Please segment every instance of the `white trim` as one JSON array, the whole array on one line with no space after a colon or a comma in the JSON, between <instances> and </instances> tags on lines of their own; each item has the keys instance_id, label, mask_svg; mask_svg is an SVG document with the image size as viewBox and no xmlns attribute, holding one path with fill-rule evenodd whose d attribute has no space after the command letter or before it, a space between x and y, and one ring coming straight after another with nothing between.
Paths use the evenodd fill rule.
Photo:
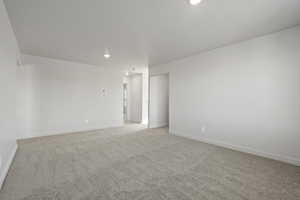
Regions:
<instances>
[{"instance_id":1,"label":"white trim","mask_svg":"<svg viewBox=\"0 0 300 200\"><path fill-rule=\"evenodd\" d=\"M172 132L170 129L170 134L176 135L179 136L184 137L195 140L200 141L205 143L214 145L219 146L230 149L238 151L255 155L283 162L291 164L298 166L300 166L300 160L296 158L270 153L257 150L248 147L237 145L235 145L224 142L213 140L197 136L191 135L186 135L180 134L180 132L172 130Z\"/></svg>"},{"instance_id":2,"label":"white trim","mask_svg":"<svg viewBox=\"0 0 300 200\"><path fill-rule=\"evenodd\" d=\"M148 125L148 120L143 120L142 123L144 125Z\"/></svg>"},{"instance_id":3,"label":"white trim","mask_svg":"<svg viewBox=\"0 0 300 200\"><path fill-rule=\"evenodd\" d=\"M8 172L14 158L17 150L18 149L18 145L16 143L15 146L13 148L13 150L12 150L10 155L9 156L8 162L6 164L3 168L2 174L0 171L1 174L0 175L0 191L1 189L3 184Z\"/></svg>"},{"instance_id":4,"label":"white trim","mask_svg":"<svg viewBox=\"0 0 300 200\"><path fill-rule=\"evenodd\" d=\"M39 129L34 130L30 130L28 135L30 135L30 136L22 138L23 139L34 138L39 137L56 135L60 135L68 133L72 133L83 132L93 131L100 130L108 128L116 128L124 126L124 121L122 120L118 121L112 121L108 123L104 123L100 126L101 125L94 125L88 124L87 126L75 127L70 127L58 129L47 129L41 130L43 129L37 130Z\"/></svg>"},{"instance_id":5,"label":"white trim","mask_svg":"<svg viewBox=\"0 0 300 200\"><path fill-rule=\"evenodd\" d=\"M153 122L149 123L149 128L157 128L164 127L168 126L168 123L166 122Z\"/></svg>"}]
</instances>

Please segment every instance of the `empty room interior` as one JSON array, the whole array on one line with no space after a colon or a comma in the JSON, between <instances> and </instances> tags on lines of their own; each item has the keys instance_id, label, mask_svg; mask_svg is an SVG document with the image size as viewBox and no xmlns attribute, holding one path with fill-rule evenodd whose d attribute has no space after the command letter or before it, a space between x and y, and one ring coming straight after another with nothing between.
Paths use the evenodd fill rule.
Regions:
<instances>
[{"instance_id":1,"label":"empty room interior","mask_svg":"<svg viewBox=\"0 0 300 200\"><path fill-rule=\"evenodd\" d=\"M300 0L45 0L0 0L0 200L300 200Z\"/></svg>"}]
</instances>

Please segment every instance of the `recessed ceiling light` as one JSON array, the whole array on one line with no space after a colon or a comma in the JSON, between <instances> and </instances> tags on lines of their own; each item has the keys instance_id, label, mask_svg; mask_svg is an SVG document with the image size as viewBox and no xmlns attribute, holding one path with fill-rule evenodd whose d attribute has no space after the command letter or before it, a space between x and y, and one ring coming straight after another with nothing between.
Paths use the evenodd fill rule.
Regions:
<instances>
[{"instance_id":1,"label":"recessed ceiling light","mask_svg":"<svg viewBox=\"0 0 300 200\"><path fill-rule=\"evenodd\" d=\"M200 4L202 0L189 0L189 3L192 5L196 5Z\"/></svg>"},{"instance_id":2,"label":"recessed ceiling light","mask_svg":"<svg viewBox=\"0 0 300 200\"><path fill-rule=\"evenodd\" d=\"M104 57L108 59L109 58L112 56L108 53L106 53L105 52Z\"/></svg>"},{"instance_id":3,"label":"recessed ceiling light","mask_svg":"<svg viewBox=\"0 0 300 200\"><path fill-rule=\"evenodd\" d=\"M104 57L107 59L111 57L111 56L108 50L106 50L104 54Z\"/></svg>"}]
</instances>

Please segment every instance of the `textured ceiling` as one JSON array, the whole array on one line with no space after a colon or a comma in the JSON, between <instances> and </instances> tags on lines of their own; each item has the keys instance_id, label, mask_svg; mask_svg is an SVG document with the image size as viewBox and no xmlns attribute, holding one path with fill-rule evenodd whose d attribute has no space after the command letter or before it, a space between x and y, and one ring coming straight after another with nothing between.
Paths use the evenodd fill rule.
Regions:
<instances>
[{"instance_id":1,"label":"textured ceiling","mask_svg":"<svg viewBox=\"0 0 300 200\"><path fill-rule=\"evenodd\" d=\"M129 66L140 67L162 63L194 54L201 51L248 39L300 24L300 0L205 0L199 5L194 7L188 4L186 0L4 0L22 52L28 54L68 60L109 67L129 68ZM102 55L107 48L112 55L111 59L105 60Z\"/></svg>"}]
</instances>

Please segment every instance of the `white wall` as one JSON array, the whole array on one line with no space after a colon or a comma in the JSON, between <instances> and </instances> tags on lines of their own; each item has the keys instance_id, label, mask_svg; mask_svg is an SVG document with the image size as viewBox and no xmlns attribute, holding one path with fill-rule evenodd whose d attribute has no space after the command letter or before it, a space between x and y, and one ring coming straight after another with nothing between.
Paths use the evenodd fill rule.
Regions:
<instances>
[{"instance_id":1,"label":"white wall","mask_svg":"<svg viewBox=\"0 0 300 200\"><path fill-rule=\"evenodd\" d=\"M123 98L122 91L122 72L111 70L100 67L77 63L26 55L23 55L23 61L26 65L23 68L21 73L27 77L19 79L21 82L25 80L26 84L20 90L27 90L27 97L22 97L28 99L29 105L23 105L28 113L19 114L19 116L27 116L30 120L27 125L28 129L26 134L30 137L40 136L70 132L98 129L102 128L119 126L123 126L122 105Z\"/></svg>"},{"instance_id":2,"label":"white wall","mask_svg":"<svg viewBox=\"0 0 300 200\"><path fill-rule=\"evenodd\" d=\"M155 128L167 126L169 122L169 79L167 74L163 74L165 75L159 75L151 76L150 79L150 104L149 117L150 115L149 122L149 127L151 128Z\"/></svg>"},{"instance_id":3,"label":"white wall","mask_svg":"<svg viewBox=\"0 0 300 200\"><path fill-rule=\"evenodd\" d=\"M142 74L133 74L135 75L130 75L128 78L128 120L134 122L140 123L142 122L143 100L143 83Z\"/></svg>"},{"instance_id":4,"label":"white wall","mask_svg":"<svg viewBox=\"0 0 300 200\"><path fill-rule=\"evenodd\" d=\"M150 67L150 74L156 74L164 72L170 72L170 133L196 139L281 160L300 165L300 53L300 26L262 37L217 49L163 65Z\"/></svg>"},{"instance_id":5,"label":"white wall","mask_svg":"<svg viewBox=\"0 0 300 200\"><path fill-rule=\"evenodd\" d=\"M31 137L31 129L33 121L34 121L32 113L33 113L35 108L34 95L34 84L32 74L33 66L27 65L29 66L22 66L24 65L17 67L17 79L16 100L16 119L18 124L17 129L19 139Z\"/></svg>"},{"instance_id":6,"label":"white wall","mask_svg":"<svg viewBox=\"0 0 300 200\"><path fill-rule=\"evenodd\" d=\"M17 146L16 141L17 135L16 110L16 80L17 58L19 54L19 51L16 39L12 30L3 1L1 0L0 3L0 90L1 94L0 99L0 188L6 175L9 166L12 159Z\"/></svg>"}]
</instances>

